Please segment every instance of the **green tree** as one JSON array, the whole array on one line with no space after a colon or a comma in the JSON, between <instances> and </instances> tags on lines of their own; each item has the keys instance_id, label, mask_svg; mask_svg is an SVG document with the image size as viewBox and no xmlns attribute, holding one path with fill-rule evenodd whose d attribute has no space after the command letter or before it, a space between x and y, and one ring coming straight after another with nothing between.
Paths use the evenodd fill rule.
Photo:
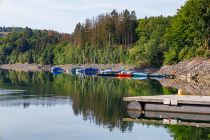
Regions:
<instances>
[{"instance_id":1,"label":"green tree","mask_svg":"<svg viewBox=\"0 0 210 140\"><path fill-rule=\"evenodd\" d=\"M197 56L203 56L206 54L202 52L210 53L209 52L209 47L208 42L209 38L210 22L209 23L210 16L209 12L210 0L188 0L184 6L180 9L175 17L173 17L170 28L168 28L166 33L164 36L164 46L169 49L165 56L166 58L165 64L166 63L175 63L185 59L188 59ZM171 54L175 59L170 59L172 60L171 62L169 58ZM177 51L176 56L174 56L174 51ZM188 49L188 51L184 50ZM200 50L204 50L204 51L200 51Z\"/></svg>"}]
</instances>

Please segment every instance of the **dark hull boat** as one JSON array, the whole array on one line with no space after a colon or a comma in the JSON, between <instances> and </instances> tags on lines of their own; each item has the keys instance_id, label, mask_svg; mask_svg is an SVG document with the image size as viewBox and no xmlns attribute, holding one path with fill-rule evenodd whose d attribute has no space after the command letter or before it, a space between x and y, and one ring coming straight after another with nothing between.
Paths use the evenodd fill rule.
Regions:
<instances>
[{"instance_id":1,"label":"dark hull boat","mask_svg":"<svg viewBox=\"0 0 210 140\"><path fill-rule=\"evenodd\" d=\"M86 75L96 75L99 71L99 69L95 68L91 68L93 67L89 68L86 68L79 70L79 73Z\"/></svg>"},{"instance_id":2,"label":"dark hull boat","mask_svg":"<svg viewBox=\"0 0 210 140\"><path fill-rule=\"evenodd\" d=\"M75 75L79 74L79 70L80 72L82 68L80 67L75 67L73 68L72 68L70 72Z\"/></svg>"},{"instance_id":3,"label":"dark hull boat","mask_svg":"<svg viewBox=\"0 0 210 140\"><path fill-rule=\"evenodd\" d=\"M117 75L117 73L101 73L96 75L98 76L111 77L116 77Z\"/></svg>"},{"instance_id":4,"label":"dark hull boat","mask_svg":"<svg viewBox=\"0 0 210 140\"><path fill-rule=\"evenodd\" d=\"M116 77L118 72L114 71L112 71L109 69L110 70L105 70L99 71L101 72L97 74L97 76L108 77Z\"/></svg>"}]
</instances>

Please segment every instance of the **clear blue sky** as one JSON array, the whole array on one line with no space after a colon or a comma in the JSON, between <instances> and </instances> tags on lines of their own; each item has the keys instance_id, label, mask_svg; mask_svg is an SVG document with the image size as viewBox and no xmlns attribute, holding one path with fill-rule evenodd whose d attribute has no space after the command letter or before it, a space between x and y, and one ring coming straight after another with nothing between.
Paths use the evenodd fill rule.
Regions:
<instances>
[{"instance_id":1,"label":"clear blue sky","mask_svg":"<svg viewBox=\"0 0 210 140\"><path fill-rule=\"evenodd\" d=\"M80 22L84 22L86 18L91 18L98 15L102 13L110 12L114 9L117 9L119 12L125 9L131 10L135 10L138 18L142 18L146 16L157 16L162 14L164 16L172 15L176 14L177 10L184 4L186 0L102 0L42 0L0 0L0 26L13 26L24 27L28 26L34 29L50 29L55 30L61 32L71 33L74 29L76 23Z\"/></svg>"}]
</instances>

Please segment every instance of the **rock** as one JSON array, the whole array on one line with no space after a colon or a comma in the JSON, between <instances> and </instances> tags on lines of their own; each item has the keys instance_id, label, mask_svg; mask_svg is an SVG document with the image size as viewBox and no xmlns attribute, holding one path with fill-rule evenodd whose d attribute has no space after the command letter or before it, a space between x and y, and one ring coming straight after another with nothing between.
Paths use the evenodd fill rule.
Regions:
<instances>
[{"instance_id":1,"label":"rock","mask_svg":"<svg viewBox=\"0 0 210 140\"><path fill-rule=\"evenodd\" d=\"M190 79L194 79L194 80L198 81L202 79L209 79L210 75L210 59L207 59L197 58L195 59L184 61L174 65L167 65L162 67L158 72L159 73L169 74L176 75L176 77L181 78L179 79L184 79L186 80L190 78Z\"/></svg>"},{"instance_id":2,"label":"rock","mask_svg":"<svg viewBox=\"0 0 210 140\"><path fill-rule=\"evenodd\" d=\"M164 66L158 71L158 73L171 74L175 74L176 78L177 79L173 80L165 79L161 80L161 84L162 84L165 86L174 87L178 89L182 89L184 91L189 94L204 95L210 95L210 59L207 59L198 58L194 59L181 62L177 64L169 66L170 65Z\"/></svg>"}]
</instances>

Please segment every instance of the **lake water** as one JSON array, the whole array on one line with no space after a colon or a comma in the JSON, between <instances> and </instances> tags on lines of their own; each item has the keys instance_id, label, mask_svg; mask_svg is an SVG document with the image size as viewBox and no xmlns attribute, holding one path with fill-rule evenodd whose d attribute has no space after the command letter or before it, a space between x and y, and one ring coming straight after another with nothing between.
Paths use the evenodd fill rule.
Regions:
<instances>
[{"instance_id":1,"label":"lake water","mask_svg":"<svg viewBox=\"0 0 210 140\"><path fill-rule=\"evenodd\" d=\"M137 140L164 140L177 139L182 140L205 139L210 139L210 128L200 128L187 126L167 125L159 125L151 123L138 123L126 121L123 121L123 118L129 118L128 114L126 110L126 106L122 99L123 97L128 96L173 94L177 94L177 89L162 87L158 80L144 80L122 79L91 77L82 77L72 76L67 74L53 75L47 72L43 73L38 72L34 73L17 72L1 70L0 73L0 140L100 140L113 140L118 139L122 140L126 139Z\"/></svg>"}]
</instances>

